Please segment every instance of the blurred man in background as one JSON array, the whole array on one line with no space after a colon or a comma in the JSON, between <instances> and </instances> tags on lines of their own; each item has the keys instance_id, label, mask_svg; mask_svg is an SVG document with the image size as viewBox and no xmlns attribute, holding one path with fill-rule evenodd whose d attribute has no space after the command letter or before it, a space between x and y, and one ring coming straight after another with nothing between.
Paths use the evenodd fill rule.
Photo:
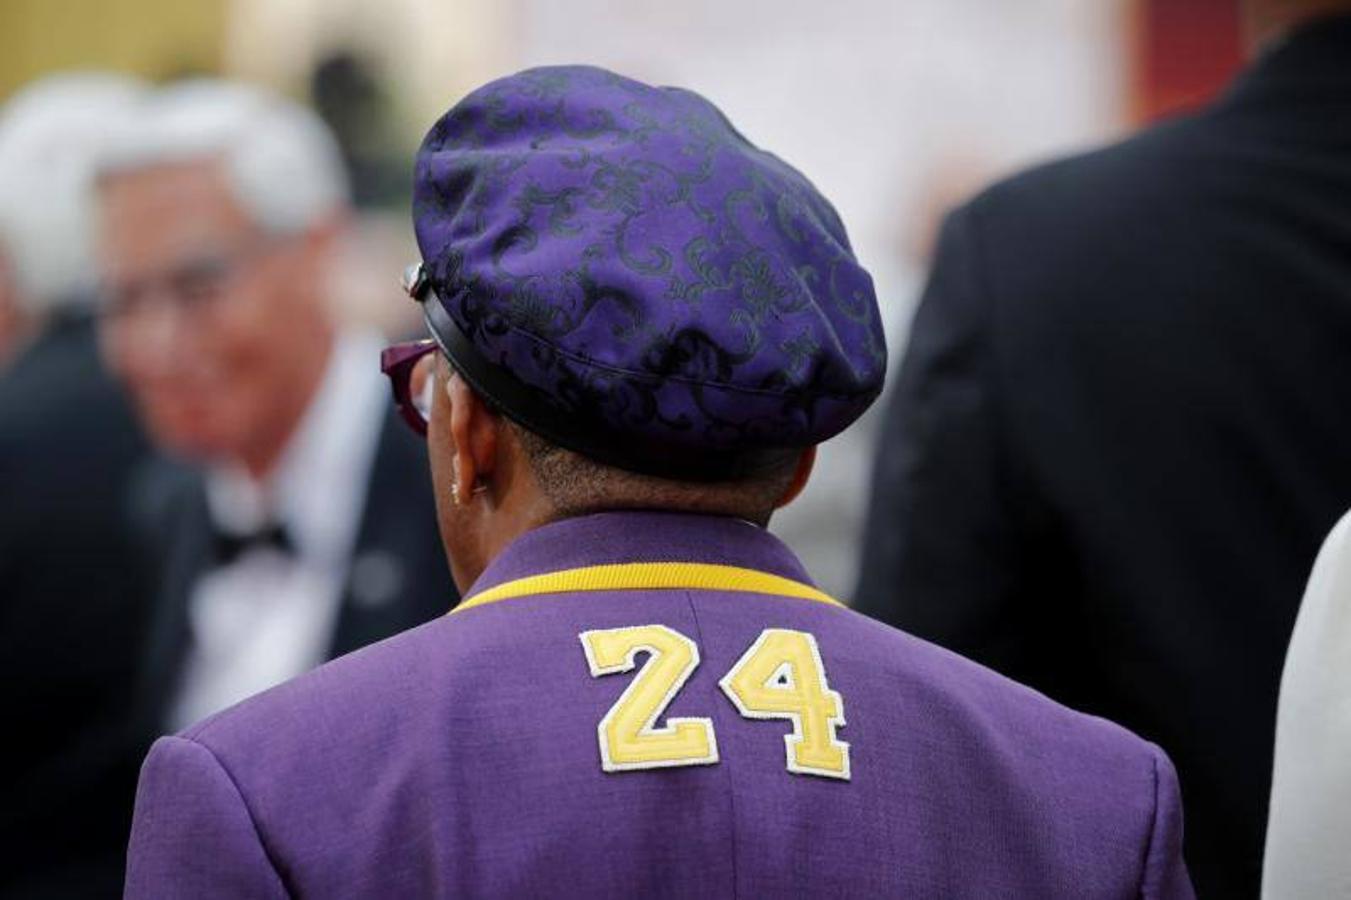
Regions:
<instances>
[{"instance_id":1,"label":"blurred man in background","mask_svg":"<svg viewBox=\"0 0 1351 900\"><path fill-rule=\"evenodd\" d=\"M1351 2L1251 2L1246 9L1259 58L1226 96L1202 113L1161 126L1113 148L1039 169L997 186L949 217L884 428L857 600L862 610L967 654L1076 707L1111 717L1163 745L1177 763L1188 812L1187 854L1200 896L1243 897L1257 894L1271 764L1273 719L1282 660L1306 576L1322 537L1351 500L1351 24Z\"/></svg>"},{"instance_id":2,"label":"blurred man in background","mask_svg":"<svg viewBox=\"0 0 1351 900\"><path fill-rule=\"evenodd\" d=\"M149 452L123 394L100 366L94 326L95 275L92 179L107 136L140 96L141 86L125 78L93 73L52 77L22 90L0 110L0 684L0 719L8 736L0 788L0 896L60 897L117 892L139 749L126 726L144 638L152 580L136 556L130 531L129 486Z\"/></svg>"},{"instance_id":3,"label":"blurred man in background","mask_svg":"<svg viewBox=\"0 0 1351 900\"><path fill-rule=\"evenodd\" d=\"M344 331L334 320L326 300L331 251L348 214L346 183L337 148L315 115L288 102L243 85L203 81L167 88L146 102L99 182L103 268L109 303L103 334L107 359L126 384L155 443L173 456L205 467L202 479L166 474L147 481L148 519L161 545L165 570L144 700L147 718L156 730L175 730L329 659L446 612L456 600L438 541L423 448L399 424L378 369L380 337Z\"/></svg>"}]
</instances>

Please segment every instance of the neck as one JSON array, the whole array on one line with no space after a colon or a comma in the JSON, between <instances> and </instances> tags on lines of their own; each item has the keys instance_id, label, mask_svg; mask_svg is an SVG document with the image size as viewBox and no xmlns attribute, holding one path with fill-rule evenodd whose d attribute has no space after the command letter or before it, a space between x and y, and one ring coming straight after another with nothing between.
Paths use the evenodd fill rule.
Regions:
<instances>
[{"instance_id":1,"label":"neck","mask_svg":"<svg viewBox=\"0 0 1351 900\"><path fill-rule=\"evenodd\" d=\"M453 579L462 594L474 583L491 561L522 535L539 527L564 518L528 474L523 476L508 468L498 472L483 492L461 500L464 505L453 527L460 539L446 542ZM522 484L523 477L530 484Z\"/></svg>"},{"instance_id":2,"label":"neck","mask_svg":"<svg viewBox=\"0 0 1351 900\"><path fill-rule=\"evenodd\" d=\"M598 566L645 564L650 568L662 568L671 564L752 569L810 586L811 578L789 549L767 531L736 518L675 511L635 510L599 513L550 523L522 535L493 560L473 584L462 586L463 595L469 597L490 593L498 586L522 578ZM689 577L668 572L665 577Z\"/></svg>"},{"instance_id":3,"label":"neck","mask_svg":"<svg viewBox=\"0 0 1351 900\"><path fill-rule=\"evenodd\" d=\"M749 517L737 510L714 505L703 507L695 505L669 508L640 503L600 502L586 508L562 509L550 501L542 490L512 491L508 489L500 493L491 488L470 501L471 514L481 517L476 527L467 523L459 527L476 536L471 553L461 552L451 556L452 576L461 593L466 592L493 560L524 534L550 524L605 513L681 514L710 516L737 521L766 530L769 516ZM505 502L495 501L497 496L506 497Z\"/></svg>"}]
</instances>

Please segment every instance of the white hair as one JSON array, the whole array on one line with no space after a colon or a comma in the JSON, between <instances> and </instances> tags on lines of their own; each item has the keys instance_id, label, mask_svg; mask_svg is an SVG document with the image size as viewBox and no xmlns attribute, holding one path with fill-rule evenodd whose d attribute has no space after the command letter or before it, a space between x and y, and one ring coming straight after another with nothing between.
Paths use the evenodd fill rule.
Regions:
<instances>
[{"instance_id":1,"label":"white hair","mask_svg":"<svg viewBox=\"0 0 1351 900\"><path fill-rule=\"evenodd\" d=\"M317 225L346 206L349 196L348 182L338 145L324 122L309 109L255 86L214 79L193 79L164 88L150 95L123 133L102 168L105 174L218 158L223 164L235 200L262 230L275 235L299 234Z\"/></svg>"},{"instance_id":2,"label":"white hair","mask_svg":"<svg viewBox=\"0 0 1351 900\"><path fill-rule=\"evenodd\" d=\"M127 77L91 72L49 77L22 89L0 109L0 246L17 289L17 303L30 314L41 315L63 305L69 305L91 298L96 282L92 180L112 135L143 94L141 84Z\"/></svg>"}]
</instances>

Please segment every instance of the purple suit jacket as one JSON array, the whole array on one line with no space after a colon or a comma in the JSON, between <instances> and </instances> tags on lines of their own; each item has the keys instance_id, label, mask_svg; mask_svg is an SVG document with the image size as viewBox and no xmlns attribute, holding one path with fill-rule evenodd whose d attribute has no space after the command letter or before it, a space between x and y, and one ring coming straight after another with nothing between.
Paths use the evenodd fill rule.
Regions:
<instances>
[{"instance_id":1,"label":"purple suit jacket","mask_svg":"<svg viewBox=\"0 0 1351 900\"><path fill-rule=\"evenodd\" d=\"M856 896L1084 898L1191 897L1181 854L1181 809L1174 770L1162 751L1107 721L1078 714L977 665L836 605L799 598L699 587L557 592L480 604L349 655L155 744L142 770L129 856L128 897L767 896ZM469 596L531 575L605 564L676 560L739 567L810 583L793 555L766 531L737 520L664 513L608 513L551 524L522 536L494 561ZM666 645L631 651L628 671L600 641L640 626L658 626ZM694 760L660 743L678 730L712 739L707 759ZM781 666L762 638L768 629L816 652ZM720 684L749 659L769 662L739 695ZM665 702L638 733L624 726L643 697ZM814 688L795 720L765 707ZM798 732L824 756L797 758L786 737ZM690 650L693 672L681 683L675 641Z\"/></svg>"}]
</instances>

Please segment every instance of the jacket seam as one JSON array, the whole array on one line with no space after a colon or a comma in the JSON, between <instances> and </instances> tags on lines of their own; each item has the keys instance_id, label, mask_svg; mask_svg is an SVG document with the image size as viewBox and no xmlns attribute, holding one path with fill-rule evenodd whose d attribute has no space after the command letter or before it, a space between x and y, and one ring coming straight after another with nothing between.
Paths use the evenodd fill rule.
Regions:
<instances>
[{"instance_id":1,"label":"jacket seam","mask_svg":"<svg viewBox=\"0 0 1351 900\"><path fill-rule=\"evenodd\" d=\"M737 861L738 857L736 808L735 799L735 786L731 771L732 767L729 761L722 757L722 748L719 747L719 764L725 768L728 784L727 796L728 800L730 841L729 839L732 882L730 897L738 897L738 880ZM687 590L684 591L694 625L697 640L700 645L704 644L702 631L692 593ZM721 688L716 686L715 693L721 693Z\"/></svg>"}]
</instances>

